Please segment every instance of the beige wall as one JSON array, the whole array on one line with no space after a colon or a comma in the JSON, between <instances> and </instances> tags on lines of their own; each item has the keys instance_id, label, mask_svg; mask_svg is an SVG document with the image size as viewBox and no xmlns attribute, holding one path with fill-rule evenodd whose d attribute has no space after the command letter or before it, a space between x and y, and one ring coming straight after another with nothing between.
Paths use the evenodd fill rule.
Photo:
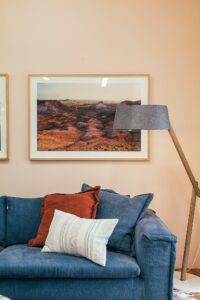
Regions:
<instances>
[{"instance_id":1,"label":"beige wall","mask_svg":"<svg viewBox=\"0 0 200 300\"><path fill-rule=\"evenodd\" d=\"M35 196L53 192L79 192L82 182L113 188L122 193L136 194L150 191L155 193L152 207L178 237L178 249L177 266L180 266L191 191L191 186L167 132L152 132L151 137L151 160L147 162L94 162L75 162L71 161L59 162L29 162L28 157L28 128L27 73L149 73L151 77L150 86L150 97L152 103L168 104L172 122L196 177L200 180L200 116L200 4L200 0L60 0L0 0L0 72L7 72L10 76L10 162L0 162L0 184L1 194L21 196ZM196 214L193 240L190 263L200 242L200 215ZM195 266L200 268L200 257Z\"/></svg>"}]
</instances>

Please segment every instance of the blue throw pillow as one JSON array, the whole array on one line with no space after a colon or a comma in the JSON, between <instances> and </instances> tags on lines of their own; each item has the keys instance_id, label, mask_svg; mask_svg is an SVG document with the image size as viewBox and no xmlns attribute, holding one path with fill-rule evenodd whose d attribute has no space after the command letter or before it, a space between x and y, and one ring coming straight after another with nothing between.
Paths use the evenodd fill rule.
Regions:
<instances>
[{"instance_id":1,"label":"blue throw pillow","mask_svg":"<svg viewBox=\"0 0 200 300\"><path fill-rule=\"evenodd\" d=\"M144 194L133 197L125 196L103 189L105 190L101 190L99 195L100 199L99 205L97 209L97 213L96 218L99 219L115 218L120 219L112 234L108 242L108 247L111 249L126 253L127 254L133 256L135 255L134 240L134 229L137 222L141 217L153 198L153 194ZM85 191L91 188L88 184L82 184L82 191Z\"/></svg>"},{"instance_id":2,"label":"blue throw pillow","mask_svg":"<svg viewBox=\"0 0 200 300\"><path fill-rule=\"evenodd\" d=\"M25 198L11 197L7 197L7 205L8 209L7 214L7 221L6 244L7 246L15 244L24 244L28 242L28 241L36 236L41 221L40 212L43 198Z\"/></svg>"},{"instance_id":3,"label":"blue throw pillow","mask_svg":"<svg viewBox=\"0 0 200 300\"><path fill-rule=\"evenodd\" d=\"M4 245L5 241L6 224L6 196L0 196L0 245Z\"/></svg>"}]
</instances>

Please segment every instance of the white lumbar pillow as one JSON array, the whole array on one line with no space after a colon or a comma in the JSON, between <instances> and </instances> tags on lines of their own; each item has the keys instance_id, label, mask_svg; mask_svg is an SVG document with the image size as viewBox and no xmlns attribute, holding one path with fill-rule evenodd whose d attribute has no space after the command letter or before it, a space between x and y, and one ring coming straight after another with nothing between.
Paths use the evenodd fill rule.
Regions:
<instances>
[{"instance_id":1,"label":"white lumbar pillow","mask_svg":"<svg viewBox=\"0 0 200 300\"><path fill-rule=\"evenodd\" d=\"M51 224L47 238L45 242L45 246L43 247L42 252L52 252L65 253L79 256L83 256L100 265L105 266L106 264L106 247L109 238L118 222L118 219L103 219L99 220L95 219L88 219L80 218L72 214L67 213L57 210L55 210L54 216Z\"/></svg>"}]
</instances>

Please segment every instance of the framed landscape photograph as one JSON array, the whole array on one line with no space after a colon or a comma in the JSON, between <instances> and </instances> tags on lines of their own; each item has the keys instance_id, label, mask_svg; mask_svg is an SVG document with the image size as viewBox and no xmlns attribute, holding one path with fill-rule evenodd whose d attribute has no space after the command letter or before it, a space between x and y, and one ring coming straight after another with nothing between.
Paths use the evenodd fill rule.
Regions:
<instances>
[{"instance_id":1,"label":"framed landscape photograph","mask_svg":"<svg viewBox=\"0 0 200 300\"><path fill-rule=\"evenodd\" d=\"M148 131L119 131L113 130L113 123L117 104L123 101L135 101L135 104L148 104L149 86L149 75L29 75L29 99L30 145L30 159L37 160L147 160L149 157Z\"/></svg>"},{"instance_id":2,"label":"framed landscape photograph","mask_svg":"<svg viewBox=\"0 0 200 300\"><path fill-rule=\"evenodd\" d=\"M8 159L8 75L6 74L0 74L0 160L4 160Z\"/></svg>"}]
</instances>

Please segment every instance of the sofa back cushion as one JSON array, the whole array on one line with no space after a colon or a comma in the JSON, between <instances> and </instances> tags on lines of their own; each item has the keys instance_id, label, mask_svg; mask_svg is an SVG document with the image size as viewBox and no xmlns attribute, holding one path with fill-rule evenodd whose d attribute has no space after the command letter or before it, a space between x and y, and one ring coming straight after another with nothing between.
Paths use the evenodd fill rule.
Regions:
<instances>
[{"instance_id":1,"label":"sofa back cushion","mask_svg":"<svg viewBox=\"0 0 200 300\"><path fill-rule=\"evenodd\" d=\"M117 251L123 252L131 256L135 256L134 239L134 230L137 222L141 217L153 198L153 193L139 195L132 197L121 195L107 189L101 189L99 196L100 200L97 212L96 219L120 219L112 234L108 242L108 248ZM89 190L90 186L86 184L82 184L82 191Z\"/></svg>"},{"instance_id":2,"label":"sofa back cushion","mask_svg":"<svg viewBox=\"0 0 200 300\"><path fill-rule=\"evenodd\" d=\"M40 224L40 212L43 198L25 198L11 197L7 197L7 218L6 241L6 246L17 244L22 244L26 243L36 235Z\"/></svg>"},{"instance_id":3,"label":"sofa back cushion","mask_svg":"<svg viewBox=\"0 0 200 300\"><path fill-rule=\"evenodd\" d=\"M4 196L0 196L0 245L4 245L5 241L6 224L6 197Z\"/></svg>"}]
</instances>

